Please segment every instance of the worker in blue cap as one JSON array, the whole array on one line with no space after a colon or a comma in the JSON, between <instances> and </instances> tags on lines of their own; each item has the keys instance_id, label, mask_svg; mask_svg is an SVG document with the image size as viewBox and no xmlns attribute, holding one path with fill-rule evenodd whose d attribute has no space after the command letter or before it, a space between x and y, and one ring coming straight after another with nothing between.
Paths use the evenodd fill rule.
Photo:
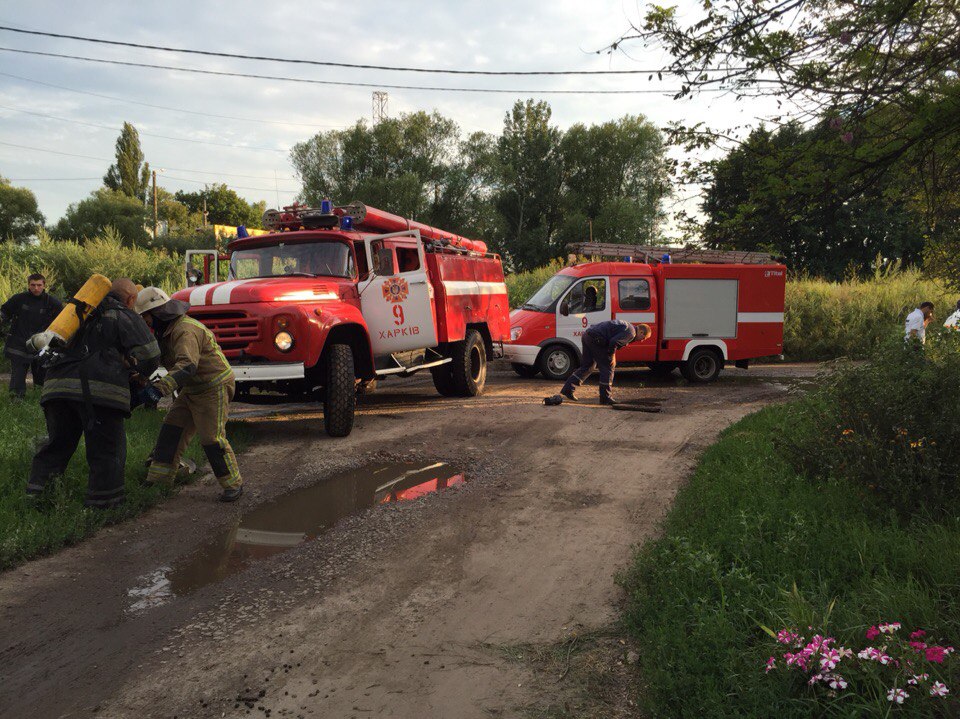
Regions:
<instances>
[{"instance_id":1,"label":"worker in blue cap","mask_svg":"<svg viewBox=\"0 0 960 719\"><path fill-rule=\"evenodd\" d=\"M650 329L646 324L635 325L622 320L614 320L603 322L590 326L581 337L582 355L581 366L570 375L560 392L561 396L572 401L578 401L575 392L595 369L599 369L600 404L611 405L616 403L612 396L612 387L614 370L616 363L616 351L635 341L641 341L650 335Z\"/></svg>"}]
</instances>

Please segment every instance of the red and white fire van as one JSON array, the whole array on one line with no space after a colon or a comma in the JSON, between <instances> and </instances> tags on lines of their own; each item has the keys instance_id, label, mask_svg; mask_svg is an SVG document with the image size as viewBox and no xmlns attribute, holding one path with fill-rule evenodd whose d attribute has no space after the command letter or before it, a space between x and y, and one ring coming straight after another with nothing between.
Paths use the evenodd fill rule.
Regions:
<instances>
[{"instance_id":1,"label":"red and white fire van","mask_svg":"<svg viewBox=\"0 0 960 719\"><path fill-rule=\"evenodd\" d=\"M591 262L562 269L511 315L511 335L503 354L520 376L533 377L540 373L551 380L563 380L580 364L580 337L589 326L612 318L650 326L651 333L645 340L629 345L617 353L617 363L641 363L666 374L679 367L688 381L707 382L714 380L727 361L744 368L752 358L782 354L786 267L779 264L647 264L627 262Z\"/></svg>"},{"instance_id":2,"label":"red and white fire van","mask_svg":"<svg viewBox=\"0 0 960 719\"><path fill-rule=\"evenodd\" d=\"M212 330L236 374L239 393L259 387L266 399L277 393L290 395L321 394L326 432L333 436L344 436L352 430L357 391L375 379L430 369L436 389L443 395L476 396L484 390L488 358L502 355L502 344L509 336L509 305L500 258L479 242L356 203L338 208L325 201L320 211L296 205L280 211L268 210L263 219L271 234L233 239L225 256L212 249L187 252L187 288L173 295L190 303L189 314ZM217 283L218 267L229 262L229 280Z\"/></svg>"}]
</instances>

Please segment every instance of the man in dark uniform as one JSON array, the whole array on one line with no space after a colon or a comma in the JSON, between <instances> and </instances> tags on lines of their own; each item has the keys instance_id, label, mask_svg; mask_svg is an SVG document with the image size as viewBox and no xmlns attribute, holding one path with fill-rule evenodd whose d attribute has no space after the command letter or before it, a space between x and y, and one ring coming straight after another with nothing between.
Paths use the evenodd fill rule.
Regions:
<instances>
[{"instance_id":1,"label":"man in dark uniform","mask_svg":"<svg viewBox=\"0 0 960 719\"><path fill-rule=\"evenodd\" d=\"M35 386L43 386L44 375L35 354L28 352L25 346L26 340L47 328L64 306L60 300L46 292L44 275L36 273L28 276L28 291L19 293L9 298L0 308L0 324L11 323L10 330L6 337L5 354L11 363L10 394L15 397L22 398L26 390L26 376L29 369Z\"/></svg>"},{"instance_id":2,"label":"man in dark uniform","mask_svg":"<svg viewBox=\"0 0 960 719\"><path fill-rule=\"evenodd\" d=\"M111 291L82 325L60 356L49 365L41 399L47 426L48 439L35 454L26 490L28 495L39 495L53 477L63 474L83 435L89 469L86 506L104 509L113 507L123 502L126 452L125 418L130 414L130 375L133 370L148 378L159 367L160 351L155 338L133 309L137 294L137 287L129 278L113 281Z\"/></svg>"},{"instance_id":3,"label":"man in dark uniform","mask_svg":"<svg viewBox=\"0 0 960 719\"><path fill-rule=\"evenodd\" d=\"M581 339L582 351L582 365L569 376L560 393L564 397L572 401L579 401L574 392L596 368L599 368L599 379L600 403L607 405L616 404L611 393L614 370L616 364L615 353L632 342L645 339L649 333L649 329L644 325L637 326L621 320L612 320L603 322L590 326L584 333Z\"/></svg>"}]
</instances>

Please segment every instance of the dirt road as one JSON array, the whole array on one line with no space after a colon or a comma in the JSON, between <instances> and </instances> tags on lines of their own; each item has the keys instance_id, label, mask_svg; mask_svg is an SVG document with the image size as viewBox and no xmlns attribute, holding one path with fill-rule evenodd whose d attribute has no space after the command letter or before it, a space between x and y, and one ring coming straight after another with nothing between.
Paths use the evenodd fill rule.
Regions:
<instances>
[{"instance_id":1,"label":"dirt road","mask_svg":"<svg viewBox=\"0 0 960 719\"><path fill-rule=\"evenodd\" d=\"M584 406L544 407L540 400L557 389L545 381L520 380L508 371L492 372L486 395L473 400L441 399L424 379L392 382L365 398L355 431L348 439L332 440L322 435L320 417L309 407L287 407L280 416L263 417L264 407L237 408L255 430L252 448L241 458L249 492L236 507L217 504L210 479L190 486L142 519L109 529L78 546L0 576L0 715L43 717L232 717L236 716L345 717L507 717L543 698L528 670L505 655L506 646L558 642L572 631L607 626L616 616L619 595L612 576L627 563L632 545L652 535L700 451L727 425L765 404L788 396L784 378L811 377L815 367L781 366L729 372L708 388L656 382L644 371L620 371L618 398L663 397L662 415ZM381 504L348 517L318 537L162 603L135 611L132 591L160 569L174 565L236 524L238 515L296 488L317 484L344 470L387 460L446 462L465 473L465 483L409 501ZM592 398L596 385L581 390Z\"/></svg>"}]
</instances>

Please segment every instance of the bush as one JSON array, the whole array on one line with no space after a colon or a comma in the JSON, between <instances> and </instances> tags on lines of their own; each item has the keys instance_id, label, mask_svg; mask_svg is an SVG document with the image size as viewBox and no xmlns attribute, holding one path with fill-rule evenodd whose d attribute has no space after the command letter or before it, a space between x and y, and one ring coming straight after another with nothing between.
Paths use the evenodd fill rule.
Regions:
<instances>
[{"instance_id":1,"label":"bush","mask_svg":"<svg viewBox=\"0 0 960 719\"><path fill-rule=\"evenodd\" d=\"M532 297L535 292L548 280L564 268L567 264L558 259L550 262L549 264L533 270L513 274L506 276L506 282L510 307L515 308L519 307Z\"/></svg>"},{"instance_id":2,"label":"bush","mask_svg":"<svg viewBox=\"0 0 960 719\"><path fill-rule=\"evenodd\" d=\"M148 249L124 246L117 234L109 230L104 233L81 244L72 241L54 242L43 236L39 245L19 245L9 242L0 244L0 296L5 298L26 288L26 277L32 272L39 271L47 277L47 285L54 293L63 298L71 297L93 273L99 272L112 279L128 277L143 285L156 285L168 290L180 289L184 284L182 276L182 258L161 249Z\"/></svg>"},{"instance_id":3,"label":"bush","mask_svg":"<svg viewBox=\"0 0 960 719\"><path fill-rule=\"evenodd\" d=\"M814 627L832 634L845 646L860 645L866 628L894 618L910 627L923 627L953 647L960 641L960 521L954 516L935 522L922 518L907 521L881 511L883 506L840 481L816 482L798 474L775 447L774 440L809 419L809 415L793 416L785 406L767 408L728 428L704 456L689 484L682 488L664 526L664 536L643 546L620 581L629 595L624 620L641 648L638 669L646 688L638 699L644 716L803 718L814 716L887 716L890 704L883 698L868 713L838 700L825 711L788 672L763 673L771 645L762 627ZM957 662L946 681L954 692ZM953 700L943 709L957 711Z\"/></svg>"},{"instance_id":4,"label":"bush","mask_svg":"<svg viewBox=\"0 0 960 719\"><path fill-rule=\"evenodd\" d=\"M803 430L785 432L781 444L797 470L821 481L833 481L875 497L885 507L907 515L921 510L934 514L955 512L960 496L960 358L960 333L947 330L929 335L925 346L896 339L887 342L871 361L862 366L843 364L823 379L820 389L791 409L794 424Z\"/></svg>"}]
</instances>

